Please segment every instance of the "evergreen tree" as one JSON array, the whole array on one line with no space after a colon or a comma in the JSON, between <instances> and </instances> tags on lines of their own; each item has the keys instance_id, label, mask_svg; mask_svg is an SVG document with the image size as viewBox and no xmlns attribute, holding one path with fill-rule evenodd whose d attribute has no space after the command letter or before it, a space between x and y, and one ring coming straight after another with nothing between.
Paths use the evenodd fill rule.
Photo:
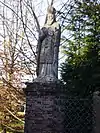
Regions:
<instances>
[{"instance_id":1,"label":"evergreen tree","mask_svg":"<svg viewBox=\"0 0 100 133\"><path fill-rule=\"evenodd\" d=\"M67 32L69 29L69 32L72 36L71 40L67 39L66 44L64 47L64 52L67 56L66 63L63 63L62 66L61 74L62 76L62 80L66 83L67 91L68 89L70 93L79 96L86 96L94 92L94 91L99 89L100 85L100 80L99 82L100 74L100 49L100 37L100 2L99 2L96 0L95 1L89 0L83 0L82 2L78 1L76 2L75 0L75 5L73 9L73 11L70 15L70 26L67 25L66 28Z\"/></svg>"}]
</instances>

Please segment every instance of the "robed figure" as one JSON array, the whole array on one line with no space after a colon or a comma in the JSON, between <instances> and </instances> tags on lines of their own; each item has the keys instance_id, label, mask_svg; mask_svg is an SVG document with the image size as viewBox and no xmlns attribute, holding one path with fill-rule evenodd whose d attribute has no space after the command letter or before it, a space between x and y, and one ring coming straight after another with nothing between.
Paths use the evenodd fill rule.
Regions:
<instances>
[{"instance_id":1,"label":"robed figure","mask_svg":"<svg viewBox=\"0 0 100 133\"><path fill-rule=\"evenodd\" d=\"M56 20L55 13L56 13L55 8L54 8L51 6L49 6L47 10L47 12L46 21L44 26L40 31L38 40L37 51L37 77L36 81L45 82L57 81L58 79L58 55L59 51L60 39L61 31L60 26Z\"/></svg>"}]
</instances>

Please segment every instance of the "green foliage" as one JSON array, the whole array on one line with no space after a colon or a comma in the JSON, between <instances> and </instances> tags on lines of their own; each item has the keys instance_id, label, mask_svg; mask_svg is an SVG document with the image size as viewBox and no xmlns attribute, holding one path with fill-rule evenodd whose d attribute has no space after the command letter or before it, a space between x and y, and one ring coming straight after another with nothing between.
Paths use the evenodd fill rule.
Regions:
<instances>
[{"instance_id":1,"label":"green foliage","mask_svg":"<svg viewBox=\"0 0 100 133\"><path fill-rule=\"evenodd\" d=\"M100 74L100 68L99 70L100 62L100 17L100 3L96 0L95 1L89 0L88 2L85 0L86 1L78 2L80 1L75 2L75 8L73 8L73 12L70 16L70 20L71 24L66 26L66 31L70 31L70 36L72 36L72 38L68 39L66 39L66 43L63 47L64 51L64 55L65 53L67 55L66 62L62 64L61 69L62 67L61 73L62 79L64 82L66 86L68 91L71 95L80 96L84 97L89 95L93 93L94 91L99 89L100 87L100 80L99 82Z\"/></svg>"},{"instance_id":2,"label":"green foliage","mask_svg":"<svg viewBox=\"0 0 100 133\"><path fill-rule=\"evenodd\" d=\"M61 73L62 77L63 80L67 88L66 88L71 95L80 96L85 97L92 94L94 91L99 89L100 85L100 80L99 82L100 76L100 68L99 70L100 62L98 52L98 51L97 47L93 48L89 48L87 52L86 54L85 52L85 56L86 56L83 61L81 59L81 62L76 59L76 63L74 64L73 64L70 62L63 63L61 67L62 67Z\"/></svg>"}]
</instances>

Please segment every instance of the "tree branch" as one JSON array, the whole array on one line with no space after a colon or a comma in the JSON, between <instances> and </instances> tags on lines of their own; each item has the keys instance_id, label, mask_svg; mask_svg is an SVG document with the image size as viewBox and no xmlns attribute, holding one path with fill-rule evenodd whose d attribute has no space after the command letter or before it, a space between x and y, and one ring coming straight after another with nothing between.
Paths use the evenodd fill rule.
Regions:
<instances>
[{"instance_id":1,"label":"tree branch","mask_svg":"<svg viewBox=\"0 0 100 133\"><path fill-rule=\"evenodd\" d=\"M50 5L53 6L54 2L54 0L52 0Z\"/></svg>"},{"instance_id":2,"label":"tree branch","mask_svg":"<svg viewBox=\"0 0 100 133\"><path fill-rule=\"evenodd\" d=\"M5 108L14 118L23 123L26 123L23 121L15 115L7 108L5 106Z\"/></svg>"},{"instance_id":3,"label":"tree branch","mask_svg":"<svg viewBox=\"0 0 100 133\"><path fill-rule=\"evenodd\" d=\"M17 16L18 16L19 19L23 22L21 17L19 17L19 15L10 7L4 3L0 1L0 3L7 7L9 9ZM35 37L35 33L34 35L32 31L31 30L31 28L30 30L28 26L24 24L27 28L32 34L37 41L36 35Z\"/></svg>"},{"instance_id":4,"label":"tree branch","mask_svg":"<svg viewBox=\"0 0 100 133\"><path fill-rule=\"evenodd\" d=\"M26 27L25 29L26 26L23 19L23 15L22 8L22 4L21 0L20 1L20 5L21 17L22 22L24 31L25 34L29 45L36 59L36 55L35 52L34 52L29 40L28 36L26 32Z\"/></svg>"}]
</instances>

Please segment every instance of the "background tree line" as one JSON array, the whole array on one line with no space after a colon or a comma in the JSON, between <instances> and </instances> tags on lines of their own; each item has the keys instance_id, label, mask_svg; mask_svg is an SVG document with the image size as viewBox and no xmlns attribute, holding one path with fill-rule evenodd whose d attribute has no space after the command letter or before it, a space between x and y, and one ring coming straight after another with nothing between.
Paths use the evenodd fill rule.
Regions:
<instances>
[{"instance_id":1,"label":"background tree line","mask_svg":"<svg viewBox=\"0 0 100 133\"><path fill-rule=\"evenodd\" d=\"M66 61L66 63L63 63L61 68L62 68L61 72L62 78L66 85L66 88L72 96L73 95L78 96L85 97L89 95L93 94L93 92L98 90L99 92L100 86L100 2L97 0L82 0L81 2L77 0L78 1L74 0L75 4L69 17L68 20L70 23L69 25L65 26L65 29L70 32L69 33L71 37L70 39L66 38L66 36L65 36L61 39L66 39L66 45L63 46L64 50L64 54L67 56Z\"/></svg>"}]
</instances>

